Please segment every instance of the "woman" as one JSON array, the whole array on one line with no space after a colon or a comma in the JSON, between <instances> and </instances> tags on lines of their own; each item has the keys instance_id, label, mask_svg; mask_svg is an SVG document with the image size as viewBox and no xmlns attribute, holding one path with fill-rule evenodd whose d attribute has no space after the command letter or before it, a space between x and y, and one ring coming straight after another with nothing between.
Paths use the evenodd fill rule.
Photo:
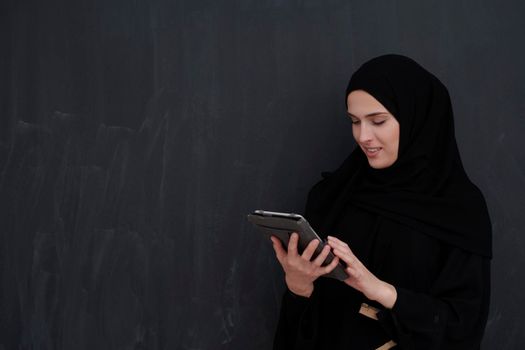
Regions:
<instances>
[{"instance_id":1,"label":"woman","mask_svg":"<svg viewBox=\"0 0 525 350\"><path fill-rule=\"evenodd\" d=\"M488 313L490 285L491 226L484 198L476 186L470 182L462 166L454 135L453 114L447 89L437 78L411 59L400 55L384 55L366 62L353 74L346 92L347 109L357 147L334 173L323 175L323 179L310 190L304 215L320 235L327 235L328 244L319 256L311 257L318 242L311 242L301 255L297 251L297 233L292 234L287 250L274 236L272 240L276 255L284 270L287 289L283 298L281 312L274 342L274 349L479 349ZM343 282L328 278L319 278L333 269L339 261L344 262L349 278ZM330 249L337 257L329 266L321 266Z\"/></svg>"}]
</instances>

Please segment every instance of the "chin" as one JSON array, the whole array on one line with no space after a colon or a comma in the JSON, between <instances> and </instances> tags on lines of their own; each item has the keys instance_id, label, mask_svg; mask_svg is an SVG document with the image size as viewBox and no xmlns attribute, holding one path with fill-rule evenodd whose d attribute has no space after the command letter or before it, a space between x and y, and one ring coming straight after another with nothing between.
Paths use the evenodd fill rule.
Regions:
<instances>
[{"instance_id":1,"label":"chin","mask_svg":"<svg viewBox=\"0 0 525 350\"><path fill-rule=\"evenodd\" d=\"M395 162L374 162L369 160L369 166L374 169L378 169L378 170L387 168L391 166Z\"/></svg>"},{"instance_id":2,"label":"chin","mask_svg":"<svg viewBox=\"0 0 525 350\"><path fill-rule=\"evenodd\" d=\"M372 164L369 161L369 166L374 169L379 169L377 170L386 168L389 166L380 166Z\"/></svg>"}]
</instances>

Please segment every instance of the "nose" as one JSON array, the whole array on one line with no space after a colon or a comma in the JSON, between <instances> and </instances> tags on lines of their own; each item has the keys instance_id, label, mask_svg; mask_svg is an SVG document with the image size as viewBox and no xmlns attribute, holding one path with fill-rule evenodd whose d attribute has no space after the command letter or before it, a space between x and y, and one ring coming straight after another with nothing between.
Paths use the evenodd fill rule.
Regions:
<instances>
[{"instance_id":1,"label":"nose","mask_svg":"<svg viewBox=\"0 0 525 350\"><path fill-rule=\"evenodd\" d=\"M372 140L372 132L368 126L366 126L366 123L362 122L361 122L358 127L359 129L358 142L361 143L366 143Z\"/></svg>"}]
</instances>

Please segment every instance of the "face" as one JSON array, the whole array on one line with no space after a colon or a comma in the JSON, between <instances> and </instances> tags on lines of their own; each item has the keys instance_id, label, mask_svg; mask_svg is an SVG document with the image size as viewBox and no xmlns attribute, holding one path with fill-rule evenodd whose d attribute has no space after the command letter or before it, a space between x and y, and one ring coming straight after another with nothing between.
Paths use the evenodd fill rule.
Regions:
<instances>
[{"instance_id":1,"label":"face","mask_svg":"<svg viewBox=\"0 0 525 350\"><path fill-rule=\"evenodd\" d=\"M371 167L377 169L381 169L389 167L397 160L398 154L400 129L398 121L394 117L385 107L370 94L362 90L355 90L350 93L347 98L348 109L347 112L352 121L352 128L354 139L366 156Z\"/></svg>"}]
</instances>

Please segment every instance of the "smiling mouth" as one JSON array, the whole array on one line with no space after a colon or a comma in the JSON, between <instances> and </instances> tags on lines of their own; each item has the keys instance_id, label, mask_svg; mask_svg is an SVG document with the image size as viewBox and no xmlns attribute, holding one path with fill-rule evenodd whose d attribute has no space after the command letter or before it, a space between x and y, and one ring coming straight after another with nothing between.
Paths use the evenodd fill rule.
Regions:
<instances>
[{"instance_id":1,"label":"smiling mouth","mask_svg":"<svg viewBox=\"0 0 525 350\"><path fill-rule=\"evenodd\" d=\"M368 157L373 157L377 155L382 149L382 147L362 147L362 148L367 156Z\"/></svg>"}]
</instances>

